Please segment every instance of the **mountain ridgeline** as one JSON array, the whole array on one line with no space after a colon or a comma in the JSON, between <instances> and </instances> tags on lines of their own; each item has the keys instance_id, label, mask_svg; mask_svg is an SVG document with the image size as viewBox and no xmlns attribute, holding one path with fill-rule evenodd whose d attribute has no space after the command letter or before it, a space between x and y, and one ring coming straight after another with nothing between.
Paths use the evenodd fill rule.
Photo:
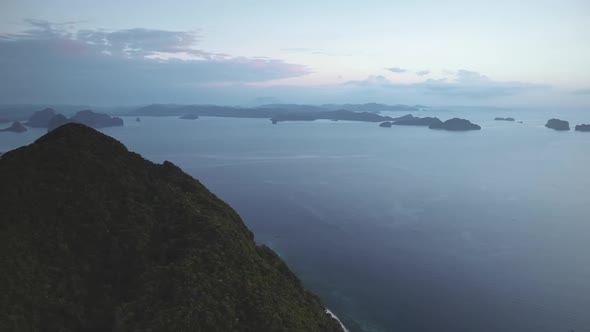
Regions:
<instances>
[{"instance_id":1,"label":"mountain ridgeline","mask_svg":"<svg viewBox=\"0 0 590 332\"><path fill-rule=\"evenodd\" d=\"M45 128L49 131L67 123L79 123L94 128L102 128L116 126L123 126L124 124L123 120L118 117L111 117L109 114L97 113L90 110L85 110L79 111L69 118L68 118L62 114L58 114L53 108L47 108L33 113L25 125L35 128Z\"/></svg>"},{"instance_id":2,"label":"mountain ridgeline","mask_svg":"<svg viewBox=\"0 0 590 332\"><path fill-rule=\"evenodd\" d=\"M265 246L257 246L251 233L233 209L172 163L155 164L128 150L121 143L84 125L70 123L53 130L30 145L6 153L0 157L0 199L2 203L0 225L0 327L2 331L337 331L344 331L339 323L327 313L317 297L305 290L298 278L272 250Z\"/></svg>"}]
</instances>

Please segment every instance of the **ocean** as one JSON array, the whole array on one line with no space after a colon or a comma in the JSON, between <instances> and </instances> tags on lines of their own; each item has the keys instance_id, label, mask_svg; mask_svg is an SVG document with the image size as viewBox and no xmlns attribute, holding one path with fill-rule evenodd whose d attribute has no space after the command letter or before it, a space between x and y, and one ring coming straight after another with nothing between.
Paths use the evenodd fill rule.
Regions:
<instances>
[{"instance_id":1,"label":"ocean","mask_svg":"<svg viewBox=\"0 0 590 332\"><path fill-rule=\"evenodd\" d=\"M571 125L590 122L590 111L482 110L460 109L421 111L416 116L463 117L482 126L481 131L453 132L406 126L379 128L377 123L337 121L286 122L275 125L264 119L201 118L193 121L174 118L125 118L125 127L101 129L153 162L171 161L196 178L236 209L259 242L268 245L283 257L304 282L351 331L483 331L590 332L590 133L553 131L543 126L551 116L569 120ZM42 129L32 129L22 134L0 133L0 152L31 143L46 132ZM493 121L496 117L511 116L524 123Z\"/></svg>"}]
</instances>

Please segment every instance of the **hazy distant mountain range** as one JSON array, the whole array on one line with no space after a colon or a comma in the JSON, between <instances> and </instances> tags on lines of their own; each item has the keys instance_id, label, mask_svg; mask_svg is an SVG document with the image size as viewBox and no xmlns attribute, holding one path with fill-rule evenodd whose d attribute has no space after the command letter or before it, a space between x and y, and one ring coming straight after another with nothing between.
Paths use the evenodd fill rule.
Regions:
<instances>
[{"instance_id":1,"label":"hazy distant mountain range","mask_svg":"<svg viewBox=\"0 0 590 332\"><path fill-rule=\"evenodd\" d=\"M193 104L188 105L176 104L156 104L137 106L97 107L86 105L58 105L48 104L44 105L24 104L0 105L0 118L10 121L21 121L26 120L35 112L47 108L52 108L65 115L69 116L81 110L91 109L98 112L122 116L181 116L189 114L204 116L234 117L249 118L271 118L279 114L288 113L307 113L331 111L343 111L378 113L388 111L399 111L410 112L417 111L428 107L423 105L392 105L372 103L364 104L330 104L316 105L294 104L267 104L255 107L228 106Z\"/></svg>"},{"instance_id":2,"label":"hazy distant mountain range","mask_svg":"<svg viewBox=\"0 0 590 332\"><path fill-rule=\"evenodd\" d=\"M368 104L339 104L313 105L285 104L271 104L259 106L255 108L209 105L154 104L138 108L126 114L134 116L201 116L243 118L268 118L274 123L281 121L311 121L319 119L363 121L376 122L392 120L391 117L377 114L384 111L402 111L407 112L420 111L421 107L404 105L389 105L370 103Z\"/></svg>"},{"instance_id":3,"label":"hazy distant mountain range","mask_svg":"<svg viewBox=\"0 0 590 332\"><path fill-rule=\"evenodd\" d=\"M0 119L5 119L5 122L10 121L24 121L29 119L34 113L44 109L50 108L55 110L59 113L63 114L67 116L71 116L82 110L88 110L90 109L100 113L117 114L125 114L138 108L138 106L125 106L105 107L101 107L86 105L53 104L52 104L5 104L0 106Z\"/></svg>"}]
</instances>

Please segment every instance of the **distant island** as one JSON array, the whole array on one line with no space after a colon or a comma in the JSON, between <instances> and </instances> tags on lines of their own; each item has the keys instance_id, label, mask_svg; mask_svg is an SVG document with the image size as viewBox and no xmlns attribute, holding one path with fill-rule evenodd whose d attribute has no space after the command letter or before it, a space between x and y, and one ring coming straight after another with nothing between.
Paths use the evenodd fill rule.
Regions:
<instances>
[{"instance_id":1,"label":"distant island","mask_svg":"<svg viewBox=\"0 0 590 332\"><path fill-rule=\"evenodd\" d=\"M289 121L304 121L327 120L345 120L352 121L375 122L391 121L395 119L389 116L383 116L375 113L367 112L358 112L343 110L337 111L326 111L307 113L308 112L296 113L286 113L275 116L270 119L273 124L277 124L278 122Z\"/></svg>"},{"instance_id":2,"label":"distant island","mask_svg":"<svg viewBox=\"0 0 590 332\"><path fill-rule=\"evenodd\" d=\"M72 116L76 111L87 109L94 109L98 112L107 112L111 110L114 112L131 111L131 109L124 107L95 107L87 105L61 104L56 104L46 103L44 104L0 104L0 118L7 119L11 121L18 121L28 126L25 122L29 120L32 115L40 110L50 109L54 110L56 114L61 113L67 116Z\"/></svg>"},{"instance_id":3,"label":"distant island","mask_svg":"<svg viewBox=\"0 0 590 332\"><path fill-rule=\"evenodd\" d=\"M269 119L273 125L289 121L312 121L319 120L344 121L377 122L380 127L390 128L394 126L417 126L454 131L481 130L480 126L465 119L455 118L443 121L436 117L420 117L410 113L397 117L392 116L392 112L420 112L430 107L422 105L405 105L401 104L391 105L375 103L363 104L325 104L317 105L295 104L266 104L254 107L227 106L194 104L187 105L175 104L154 104L138 107L111 107L119 112L114 114L134 117L136 122L141 122L141 116L156 117L175 116L185 120L194 120L203 117L247 118L258 119ZM50 130L69 122L81 123L94 128L101 128L124 125L122 118L108 114L94 111L89 109L75 112L69 117L51 107L47 107L40 111L34 111L24 124L34 128L46 128ZM558 119L550 119L545 126L554 130L563 131L570 130L569 122ZM524 123L512 117L495 117L494 121L502 121ZM575 126L575 131L589 131L587 123ZM30 112L30 105L10 106L15 109L23 109L24 113ZM0 105L0 114L17 114L13 111L8 112L9 108ZM0 123L9 123L11 118L0 118ZM15 127L9 131L16 131L21 130ZM73 106L66 106L66 110L71 110ZM391 112L385 115L380 112Z\"/></svg>"},{"instance_id":4,"label":"distant island","mask_svg":"<svg viewBox=\"0 0 590 332\"><path fill-rule=\"evenodd\" d=\"M34 112L25 124L30 127L39 128L46 128L50 131L66 123L80 123L95 128L101 128L117 126L123 126L124 124L123 120L118 117L113 117L109 115L88 110L79 111L69 118L62 114L58 114L54 109L47 108L40 111Z\"/></svg>"},{"instance_id":5,"label":"distant island","mask_svg":"<svg viewBox=\"0 0 590 332\"><path fill-rule=\"evenodd\" d=\"M243 118L264 118L271 119L277 117L282 117L286 114L306 114L309 118L311 114L339 111L347 111L353 113L378 113L387 111L396 112L416 112L427 107L422 105L411 106L405 105L389 105L373 103L365 104L335 104L313 105L289 104L268 104L250 108L246 107L211 105L189 105L167 104L153 104L138 108L123 115L134 116L184 116L188 114L199 116ZM277 122L283 121L277 119Z\"/></svg>"},{"instance_id":6,"label":"distant island","mask_svg":"<svg viewBox=\"0 0 590 332\"><path fill-rule=\"evenodd\" d=\"M181 116L180 119L193 120L198 119L199 117L198 115L194 114L186 114L188 115Z\"/></svg>"},{"instance_id":7,"label":"distant island","mask_svg":"<svg viewBox=\"0 0 590 332\"><path fill-rule=\"evenodd\" d=\"M474 124L469 121L465 119L456 118L452 118L441 123L436 123L428 127L431 129L442 129L452 131L460 131L479 130L482 128L478 125Z\"/></svg>"},{"instance_id":8,"label":"distant island","mask_svg":"<svg viewBox=\"0 0 590 332\"><path fill-rule=\"evenodd\" d=\"M71 122L68 118L61 114L57 114L50 120L47 126L47 130L48 132L53 130L63 125Z\"/></svg>"},{"instance_id":9,"label":"distant island","mask_svg":"<svg viewBox=\"0 0 590 332\"><path fill-rule=\"evenodd\" d=\"M35 112L29 119L25 124L26 125L30 127L37 128L47 128L50 120L56 115L56 111L51 108L47 108L40 111Z\"/></svg>"},{"instance_id":10,"label":"distant island","mask_svg":"<svg viewBox=\"0 0 590 332\"><path fill-rule=\"evenodd\" d=\"M567 121L554 118L552 118L546 123L545 127L559 131L569 131L570 129L569 122Z\"/></svg>"},{"instance_id":11,"label":"distant island","mask_svg":"<svg viewBox=\"0 0 590 332\"><path fill-rule=\"evenodd\" d=\"M417 126L425 126L429 127L429 126L442 124L441 120L435 117L416 117L410 114L406 115L406 116L398 118L393 122L393 125Z\"/></svg>"},{"instance_id":12,"label":"distant island","mask_svg":"<svg viewBox=\"0 0 590 332\"><path fill-rule=\"evenodd\" d=\"M1 129L0 128L0 132L9 132L22 133L27 131L27 128L23 126L20 122L14 121L11 126L7 128Z\"/></svg>"},{"instance_id":13,"label":"distant island","mask_svg":"<svg viewBox=\"0 0 590 332\"><path fill-rule=\"evenodd\" d=\"M93 128L101 128L117 126L123 126L124 124L123 120L118 117L112 117L106 114L96 113L90 110L78 111L74 116L68 118L71 122L83 124Z\"/></svg>"},{"instance_id":14,"label":"distant island","mask_svg":"<svg viewBox=\"0 0 590 332\"><path fill-rule=\"evenodd\" d=\"M382 127L403 126L420 126L427 127L430 129L440 129L452 131L457 131L480 130L480 126L472 123L466 119L454 118L443 122L439 119L435 117L416 117L410 114L408 114L401 117L395 118L390 121L383 122L378 126Z\"/></svg>"},{"instance_id":15,"label":"distant island","mask_svg":"<svg viewBox=\"0 0 590 332\"><path fill-rule=\"evenodd\" d=\"M330 315L317 297L305 289L301 281L271 248L256 244L252 233L234 210L200 183L170 162L155 164L130 151L121 143L85 125L70 123L53 130L30 145L4 153L0 159L0 195L2 202L0 225L2 276L2 315L0 331L284 331L343 332L341 324Z\"/></svg>"}]
</instances>

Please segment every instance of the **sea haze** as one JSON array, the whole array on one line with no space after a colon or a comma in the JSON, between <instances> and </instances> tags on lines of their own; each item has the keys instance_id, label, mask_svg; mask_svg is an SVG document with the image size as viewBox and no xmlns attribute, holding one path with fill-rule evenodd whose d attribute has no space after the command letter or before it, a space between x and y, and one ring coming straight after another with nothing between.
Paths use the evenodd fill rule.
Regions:
<instances>
[{"instance_id":1,"label":"sea haze","mask_svg":"<svg viewBox=\"0 0 590 332\"><path fill-rule=\"evenodd\" d=\"M590 133L554 131L543 127L549 117L568 119L571 125L590 122L590 113L571 111L542 112L517 110L493 111L422 111L420 116L436 116L444 120L458 115L482 126L482 131L450 132L417 127L380 128L376 123L319 121L272 123L265 119L202 118L192 121L173 118L124 118L126 126L101 130L154 162L170 160L201 181L238 211L259 241L273 247L351 331L538 331L590 331L590 256L587 249L590 242ZM0 133L0 152L30 143L45 131L33 128L24 134ZM493 121L495 116L511 116L525 123Z\"/></svg>"}]
</instances>

